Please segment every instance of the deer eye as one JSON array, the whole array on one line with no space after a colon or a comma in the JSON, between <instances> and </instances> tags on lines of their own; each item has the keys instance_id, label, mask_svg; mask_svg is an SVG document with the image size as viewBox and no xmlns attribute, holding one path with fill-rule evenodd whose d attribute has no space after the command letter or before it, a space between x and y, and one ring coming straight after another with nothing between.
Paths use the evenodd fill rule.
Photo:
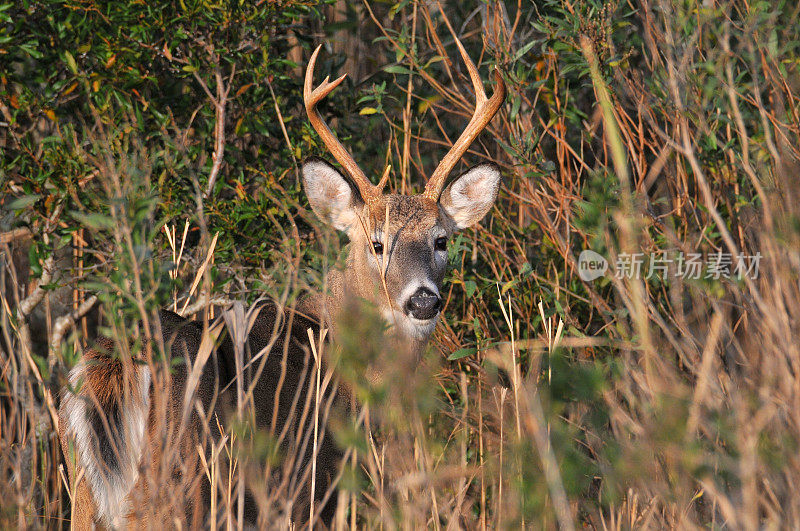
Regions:
<instances>
[{"instance_id":1,"label":"deer eye","mask_svg":"<svg viewBox=\"0 0 800 531\"><path fill-rule=\"evenodd\" d=\"M374 252L378 255L382 255L383 253L383 244L378 241L374 241L373 240L372 245Z\"/></svg>"},{"instance_id":2,"label":"deer eye","mask_svg":"<svg viewBox=\"0 0 800 531\"><path fill-rule=\"evenodd\" d=\"M435 240L434 245L435 250L440 251L446 251L447 249L447 238L444 237L440 237Z\"/></svg>"}]
</instances>

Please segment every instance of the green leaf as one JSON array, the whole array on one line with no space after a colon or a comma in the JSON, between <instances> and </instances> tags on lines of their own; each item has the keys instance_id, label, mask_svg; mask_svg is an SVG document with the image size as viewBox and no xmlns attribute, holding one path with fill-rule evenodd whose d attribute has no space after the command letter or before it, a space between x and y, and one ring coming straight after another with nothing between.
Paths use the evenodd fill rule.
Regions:
<instances>
[{"instance_id":1,"label":"green leaf","mask_svg":"<svg viewBox=\"0 0 800 531\"><path fill-rule=\"evenodd\" d=\"M512 59L512 62L516 62L518 60L528 52L537 42L536 40L533 40L527 44L517 51Z\"/></svg>"},{"instance_id":2,"label":"green leaf","mask_svg":"<svg viewBox=\"0 0 800 531\"><path fill-rule=\"evenodd\" d=\"M388 73L399 74L403 74L408 75L414 73L406 67L399 65L391 65L384 68L384 71Z\"/></svg>"},{"instance_id":3,"label":"green leaf","mask_svg":"<svg viewBox=\"0 0 800 531\"><path fill-rule=\"evenodd\" d=\"M77 70L78 71L76 62L73 56L69 51L65 51L64 54L65 55L65 59L69 68L73 73L73 74L77 74Z\"/></svg>"},{"instance_id":4,"label":"green leaf","mask_svg":"<svg viewBox=\"0 0 800 531\"><path fill-rule=\"evenodd\" d=\"M508 290L514 287L514 286L517 282L517 278L512 280L505 282L501 288L501 295L505 295Z\"/></svg>"},{"instance_id":5,"label":"green leaf","mask_svg":"<svg viewBox=\"0 0 800 531\"><path fill-rule=\"evenodd\" d=\"M108 229L113 228L114 222L112 218L99 213L86 214L81 212L72 212L72 217L84 225L94 229Z\"/></svg>"},{"instance_id":6,"label":"green leaf","mask_svg":"<svg viewBox=\"0 0 800 531\"><path fill-rule=\"evenodd\" d=\"M19 211L24 209L32 205L41 198L41 194L32 194L24 196L15 198L5 204L5 209L13 211Z\"/></svg>"},{"instance_id":7,"label":"green leaf","mask_svg":"<svg viewBox=\"0 0 800 531\"><path fill-rule=\"evenodd\" d=\"M444 57L440 55L436 55L431 58L425 63L425 67L427 67L437 62L440 62L444 60Z\"/></svg>"},{"instance_id":8,"label":"green leaf","mask_svg":"<svg viewBox=\"0 0 800 531\"><path fill-rule=\"evenodd\" d=\"M28 251L28 255L31 272L35 278L40 277L43 271L41 261L42 249L42 245L35 244L30 247Z\"/></svg>"},{"instance_id":9,"label":"green leaf","mask_svg":"<svg viewBox=\"0 0 800 531\"><path fill-rule=\"evenodd\" d=\"M462 348L455 351L449 355L447 359L450 361L458 360L471 355L478 351L473 347L465 347L467 348Z\"/></svg>"},{"instance_id":10,"label":"green leaf","mask_svg":"<svg viewBox=\"0 0 800 531\"><path fill-rule=\"evenodd\" d=\"M475 281L471 280L468 280L464 282L465 295L466 293L467 298L471 298L477 289L477 285Z\"/></svg>"},{"instance_id":11,"label":"green leaf","mask_svg":"<svg viewBox=\"0 0 800 531\"><path fill-rule=\"evenodd\" d=\"M522 100L521 96L517 95L513 100L512 107L509 117L510 120L514 120L518 113L521 106Z\"/></svg>"}]
</instances>

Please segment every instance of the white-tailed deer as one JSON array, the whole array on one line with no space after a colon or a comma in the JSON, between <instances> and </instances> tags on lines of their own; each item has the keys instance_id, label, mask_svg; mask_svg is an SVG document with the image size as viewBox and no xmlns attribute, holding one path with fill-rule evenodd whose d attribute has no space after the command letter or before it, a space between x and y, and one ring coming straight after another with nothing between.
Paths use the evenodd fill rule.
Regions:
<instances>
[{"instance_id":1,"label":"white-tailed deer","mask_svg":"<svg viewBox=\"0 0 800 531\"><path fill-rule=\"evenodd\" d=\"M328 273L328 292L311 295L294 310L279 309L273 304L261 304L249 330L244 350L236 346L230 331L209 355L203 345L203 324L166 311L161 313L160 328L168 356L185 362L174 364L165 398L157 408L152 375L161 365L114 357L114 342L102 339L69 374L77 393L64 392L60 413L60 438L66 457L72 444L77 462L76 473L70 468L76 526L160 526L166 522L152 520L157 512L135 501L158 499L159 485L143 471L155 471L167 444L181 457L164 477L164 482L192 474L198 479L177 481L190 502L181 518L192 524L207 524L210 487L199 467L236 405L236 388L252 389L252 414L257 426L295 441L300 451L296 466L284 468L273 480L294 486L296 494L291 514L295 520L307 521L312 497L317 509L315 517L328 524L333 516L337 496L331 495L342 455L322 425L315 457L308 442L309 417L300 413L310 394L316 364L310 350L309 328L319 337L320 327L330 328L335 345L339 315L348 297L369 300L385 317L392 340L385 344L417 355L433 331L443 303L439 291L446 269L448 239L456 230L474 225L486 215L496 198L501 177L495 164L481 164L463 173L445 188L445 180L466 150L497 112L505 97L505 86L498 72L493 96L487 100L477 69L456 39L476 94L476 109L467 127L435 170L421 195L382 194L389 172L374 186L326 125L316 107L345 77L313 87L313 71L320 47L312 54L305 77L304 100L310 122L356 188L334 167L318 157L305 160L302 170L305 192L316 215L349 236L349 250L344 270ZM243 517L256 523L256 504L247 498ZM157 422L161 407L178 428L167 429ZM316 470L312 496L309 464L314 456ZM197 453L204 435L212 441ZM325 398L328 405L335 399L335 388Z\"/></svg>"}]
</instances>

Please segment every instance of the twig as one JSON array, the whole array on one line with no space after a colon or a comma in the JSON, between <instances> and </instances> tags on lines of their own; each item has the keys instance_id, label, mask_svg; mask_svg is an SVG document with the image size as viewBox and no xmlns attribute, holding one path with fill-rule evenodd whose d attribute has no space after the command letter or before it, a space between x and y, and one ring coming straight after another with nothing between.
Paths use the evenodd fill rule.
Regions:
<instances>
[{"instance_id":1,"label":"twig","mask_svg":"<svg viewBox=\"0 0 800 531\"><path fill-rule=\"evenodd\" d=\"M35 378L41 387L45 405L50 416L52 424L57 431L58 427L58 416L51 390L46 386L41 373L33 357L33 348L27 318L46 295L46 291L43 287L51 282L53 276L54 258L51 254L44 262L42 274L35 288L30 295L21 301L17 308L16 315L18 330L18 336L20 340L21 355L28 364L22 363L22 367L29 367ZM39 420L37 427L37 432L43 432L46 416L41 414L35 400L31 399L28 404L33 413L37 413Z\"/></svg>"},{"instance_id":2,"label":"twig","mask_svg":"<svg viewBox=\"0 0 800 531\"><path fill-rule=\"evenodd\" d=\"M277 101L271 82L267 78L267 85L273 100L274 108L276 112L283 136L289 149L290 155L292 159L294 168L296 181L299 182L300 178L299 169L292 144L285 126L284 120Z\"/></svg>"},{"instance_id":3,"label":"twig","mask_svg":"<svg viewBox=\"0 0 800 531\"><path fill-rule=\"evenodd\" d=\"M215 109L215 147L212 156L213 164L209 175L209 179L204 196L207 197L211 194L223 160L225 145L225 116L228 97L232 84L236 69L236 65L233 66L226 86L223 82L223 77L219 67L219 60L216 55L212 55L216 64L214 71L216 82L216 97L212 94L207 85L196 71L192 73L213 104Z\"/></svg>"},{"instance_id":4,"label":"twig","mask_svg":"<svg viewBox=\"0 0 800 531\"><path fill-rule=\"evenodd\" d=\"M32 235L30 230L26 227L20 227L6 232L0 233L0 245L7 244L12 242L18 239L30 237Z\"/></svg>"},{"instance_id":5,"label":"twig","mask_svg":"<svg viewBox=\"0 0 800 531\"><path fill-rule=\"evenodd\" d=\"M203 263L197 273L194 280L185 303L183 307L179 313L183 314L188 304L190 298L194 293L206 270L213 256L214 249L216 244L219 233L214 235L214 236L209 247L208 253Z\"/></svg>"},{"instance_id":6,"label":"twig","mask_svg":"<svg viewBox=\"0 0 800 531\"><path fill-rule=\"evenodd\" d=\"M98 300L97 296L93 295L82 303L77 309L70 313L59 317L56 321L51 335L50 346L49 366L54 366L56 358L55 354L59 347L65 334L74 326L76 322L88 313L94 306Z\"/></svg>"},{"instance_id":7,"label":"twig","mask_svg":"<svg viewBox=\"0 0 800 531\"><path fill-rule=\"evenodd\" d=\"M236 301L224 297L208 298L205 297L189 306L184 307L179 313L179 315L184 316L192 315L209 306L227 306L232 304Z\"/></svg>"},{"instance_id":8,"label":"twig","mask_svg":"<svg viewBox=\"0 0 800 531\"><path fill-rule=\"evenodd\" d=\"M311 488L310 495L309 519L310 525L314 520L314 505L316 490L316 474L318 451L319 413L320 397L320 384L322 364L321 358L324 341L327 329L320 330L319 346L317 346L312 328L308 328L307 331L312 352L315 361L316 375L316 380L314 400L314 425L312 457Z\"/></svg>"},{"instance_id":9,"label":"twig","mask_svg":"<svg viewBox=\"0 0 800 531\"><path fill-rule=\"evenodd\" d=\"M408 180L410 183L409 167L411 136L411 106L413 87L413 71L409 72L407 85L406 102L402 117L403 121L403 146L401 168L401 193L405 193L405 185ZM415 54L414 48L416 37L417 15L417 2L413 2L412 19L411 42L409 49L409 54Z\"/></svg>"},{"instance_id":10,"label":"twig","mask_svg":"<svg viewBox=\"0 0 800 531\"><path fill-rule=\"evenodd\" d=\"M51 282L53 272L54 258L51 256L44 261L42 273L41 277L35 288L31 294L19 303L17 310L17 319L21 322L25 320L42 300L47 292L43 287Z\"/></svg>"}]
</instances>

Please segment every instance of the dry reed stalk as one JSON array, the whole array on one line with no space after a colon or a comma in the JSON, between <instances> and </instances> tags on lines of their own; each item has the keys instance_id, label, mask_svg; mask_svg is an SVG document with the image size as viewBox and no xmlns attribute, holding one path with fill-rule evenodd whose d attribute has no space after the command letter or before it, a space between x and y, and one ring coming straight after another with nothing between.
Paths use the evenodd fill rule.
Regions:
<instances>
[{"instance_id":1,"label":"dry reed stalk","mask_svg":"<svg viewBox=\"0 0 800 531\"><path fill-rule=\"evenodd\" d=\"M212 259L219 233L216 233L211 242L204 261L198 270L193 281L186 299L180 313L184 312L192 295L193 295L198 285L205 275L207 268Z\"/></svg>"},{"instance_id":2,"label":"dry reed stalk","mask_svg":"<svg viewBox=\"0 0 800 531\"><path fill-rule=\"evenodd\" d=\"M325 337L327 333L327 329L321 329L318 344L315 341L313 330L310 327L307 331L311 348L315 363L315 383L314 406L314 423L312 459L311 485L309 511L309 522L314 523L314 504L316 488L316 469L318 450L319 428L320 383L322 367L322 351Z\"/></svg>"}]
</instances>

